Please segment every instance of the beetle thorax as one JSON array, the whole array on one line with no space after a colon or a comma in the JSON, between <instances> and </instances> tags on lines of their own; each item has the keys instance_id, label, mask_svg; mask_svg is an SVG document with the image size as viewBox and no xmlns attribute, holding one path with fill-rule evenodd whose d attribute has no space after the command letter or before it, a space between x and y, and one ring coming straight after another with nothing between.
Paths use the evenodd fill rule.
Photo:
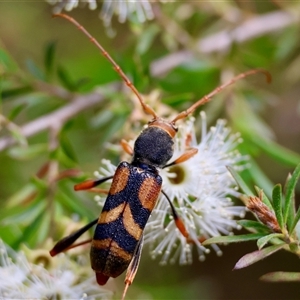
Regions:
<instances>
[{"instance_id":1,"label":"beetle thorax","mask_svg":"<svg viewBox=\"0 0 300 300\"><path fill-rule=\"evenodd\" d=\"M167 131L159 127L155 126L150 126L145 129L140 134L135 142L134 149L134 153L133 164L143 163L157 167L163 167L173 155L173 148L174 144L173 139Z\"/></svg>"}]
</instances>

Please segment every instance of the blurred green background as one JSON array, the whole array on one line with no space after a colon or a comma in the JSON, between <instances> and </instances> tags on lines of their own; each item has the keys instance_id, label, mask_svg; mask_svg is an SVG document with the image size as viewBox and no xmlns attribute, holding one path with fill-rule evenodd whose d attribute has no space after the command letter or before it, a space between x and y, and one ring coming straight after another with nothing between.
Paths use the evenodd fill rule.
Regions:
<instances>
[{"instance_id":1,"label":"blurred green background","mask_svg":"<svg viewBox=\"0 0 300 300\"><path fill-rule=\"evenodd\" d=\"M72 186L87 176L92 177L102 158L107 158L116 163L120 160L119 152L109 147L108 142L117 145L121 138L134 138L147 120L147 116L129 120L134 106L126 88L122 89L119 85L111 89L102 85L120 82L119 76L91 43L74 26L62 19L55 19L51 17L53 7L44 1L32 2L0 2L0 82L2 95L0 111L1 119L0 143L13 134L19 143L0 152L0 234L2 239L17 249L22 242L34 248L42 247L48 235L56 240L61 236L62 226L68 222L68 218L75 214L84 222L95 218L96 205L89 194L73 192ZM239 82L217 96L213 102L203 108L207 112L209 125L213 125L218 118L226 118L234 132L240 131L244 142L240 147L241 153L251 155L252 168L242 174L251 185L257 184L270 194L272 183L284 183L288 173L300 162L300 139L300 6L298 2L269 1L259 2L230 1L218 2L206 2L181 1L173 3L154 3L155 19L142 24L133 21L120 24L115 15L112 20L112 27L116 34L112 39L98 16L101 5L94 12L86 8L78 8L69 13L79 21L90 33L96 37L132 80L140 93L147 94L156 89L161 93L161 101L170 108L181 111L226 80L239 73L255 68L264 68L272 74L273 80L269 86L262 75L256 75ZM159 266L158 261L152 261L145 248L137 276L127 298L149 293L154 299L299 299L297 284L271 284L259 282L258 277L267 272L278 270L298 271L298 259L282 251L262 262L243 270L232 272L233 266L242 255L256 249L255 242L221 247L225 254L219 258L212 252L204 262L197 262L196 254L193 265L181 267L176 265ZM103 101L75 115L65 122L58 132L45 130L29 137L28 146L24 146L24 139L16 126L10 126L8 120L20 126L62 108L71 101L68 97L82 94L87 95L100 86L105 97ZM36 176L39 169L48 161L55 161L57 170L63 171L71 168L82 171L84 175L77 172L75 178L67 178L56 183L49 190L49 174L44 179ZM230 42L228 48L215 51L205 50L203 43L199 50L199 42L205 40L211 48L218 38L210 44L207 38L227 31L227 40L241 28L244 36L253 31L247 40ZM57 96L57 86L69 91L65 100ZM175 67L167 68L166 56L170 58ZM254 21L249 28L243 27L246 21ZM59 144L51 145L53 134L57 136L53 139ZM261 19L276 13L276 18ZM123 279L119 278L120 290ZM162 105L156 104L159 111ZM182 58L187 61L180 64Z\"/></svg>"}]
</instances>

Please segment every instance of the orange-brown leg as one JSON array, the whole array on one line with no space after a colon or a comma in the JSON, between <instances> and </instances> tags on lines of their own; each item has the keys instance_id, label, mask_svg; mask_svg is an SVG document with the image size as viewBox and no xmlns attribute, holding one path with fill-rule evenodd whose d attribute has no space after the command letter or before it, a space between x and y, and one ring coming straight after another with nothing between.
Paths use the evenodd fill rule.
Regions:
<instances>
[{"instance_id":1,"label":"orange-brown leg","mask_svg":"<svg viewBox=\"0 0 300 300\"><path fill-rule=\"evenodd\" d=\"M133 154L134 153L132 148L126 140L122 139L120 142L121 145L124 151L128 154L132 156Z\"/></svg>"},{"instance_id":2,"label":"orange-brown leg","mask_svg":"<svg viewBox=\"0 0 300 300\"><path fill-rule=\"evenodd\" d=\"M103 183L108 180L113 178L113 176L107 176L109 177L105 177L95 180L87 180L78 184L75 185L74 188L75 191L84 190L89 190L102 183Z\"/></svg>"},{"instance_id":3,"label":"orange-brown leg","mask_svg":"<svg viewBox=\"0 0 300 300\"><path fill-rule=\"evenodd\" d=\"M188 150L180 156L174 161L168 164L163 167L164 168L172 166L176 164L182 163L182 162L186 161L196 154L197 154L198 150L199 149L193 148L192 148Z\"/></svg>"},{"instance_id":4,"label":"orange-brown leg","mask_svg":"<svg viewBox=\"0 0 300 300\"><path fill-rule=\"evenodd\" d=\"M172 213L176 226L184 237L187 239L188 242L189 238L189 234L184 224L184 223L177 213L174 206L166 193L162 190L161 192L163 193L169 203L170 204ZM164 168L178 164L183 162L189 159L196 154L197 154L198 150L199 149L193 148L192 148L188 150L180 156L174 161L164 166Z\"/></svg>"},{"instance_id":5,"label":"orange-brown leg","mask_svg":"<svg viewBox=\"0 0 300 300\"><path fill-rule=\"evenodd\" d=\"M162 190L162 193L166 198L170 205L172 214L174 219L175 224L178 229L183 236L187 239L189 238L189 234L182 220L177 213L174 206L171 201L167 194Z\"/></svg>"},{"instance_id":6,"label":"orange-brown leg","mask_svg":"<svg viewBox=\"0 0 300 300\"><path fill-rule=\"evenodd\" d=\"M175 208L170 199L164 191L162 190L161 192L163 193L169 203L171 207L171 210L174 220L176 226L180 232L186 239L188 243L195 243L195 242L190 236L187 229L186 228L183 221L179 216L176 211ZM203 237L198 237L198 241L201 243L205 241L205 238Z\"/></svg>"},{"instance_id":7,"label":"orange-brown leg","mask_svg":"<svg viewBox=\"0 0 300 300\"><path fill-rule=\"evenodd\" d=\"M127 269L126 275L125 278L125 286L122 297L122 300L124 300L129 286L131 285L135 277L136 273L137 272L141 256L141 254L143 246L143 236L142 236L137 246L133 255L133 257Z\"/></svg>"}]
</instances>

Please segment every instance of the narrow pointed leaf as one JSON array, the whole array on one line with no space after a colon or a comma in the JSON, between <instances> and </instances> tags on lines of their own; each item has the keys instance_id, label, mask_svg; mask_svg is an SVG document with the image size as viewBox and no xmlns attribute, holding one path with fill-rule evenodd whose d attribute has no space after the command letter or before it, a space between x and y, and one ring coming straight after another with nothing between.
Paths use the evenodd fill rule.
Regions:
<instances>
[{"instance_id":1,"label":"narrow pointed leaf","mask_svg":"<svg viewBox=\"0 0 300 300\"><path fill-rule=\"evenodd\" d=\"M22 242L26 241L29 245L34 246L37 244L37 241L40 237L40 233L39 231L45 227L43 225L42 227L43 220L46 216L45 210L44 209L35 219L32 223L23 230L23 235L17 240L15 242L13 246L17 248ZM45 236L47 235L47 232L44 232Z\"/></svg>"},{"instance_id":2,"label":"narrow pointed leaf","mask_svg":"<svg viewBox=\"0 0 300 300\"><path fill-rule=\"evenodd\" d=\"M55 42L50 42L46 47L45 55L44 60L45 69L48 77L52 72L54 63L55 51L56 46Z\"/></svg>"},{"instance_id":3,"label":"narrow pointed leaf","mask_svg":"<svg viewBox=\"0 0 300 300\"><path fill-rule=\"evenodd\" d=\"M21 205L25 203L23 202L28 202L26 201L30 196L35 194L37 190L36 191L36 186L31 183L29 183L25 185L19 190L11 196L10 197L7 202L6 204L6 208L8 208Z\"/></svg>"},{"instance_id":4,"label":"narrow pointed leaf","mask_svg":"<svg viewBox=\"0 0 300 300\"><path fill-rule=\"evenodd\" d=\"M48 145L46 144L34 144L36 145L32 145L25 147L21 147L17 146L12 148L8 151L9 155L13 158L21 160L30 160L42 154L47 153L48 147Z\"/></svg>"},{"instance_id":5,"label":"narrow pointed leaf","mask_svg":"<svg viewBox=\"0 0 300 300\"><path fill-rule=\"evenodd\" d=\"M268 273L260 277L260 280L264 281L273 282L299 282L300 280L300 273L298 272L287 272L277 271L279 272L274 272Z\"/></svg>"},{"instance_id":6,"label":"narrow pointed leaf","mask_svg":"<svg viewBox=\"0 0 300 300\"><path fill-rule=\"evenodd\" d=\"M273 210L273 206L271 202L268 197L267 197L262 189L256 186L255 185L255 189L258 195L260 195L261 192L262 194L262 202L271 210Z\"/></svg>"},{"instance_id":7,"label":"narrow pointed leaf","mask_svg":"<svg viewBox=\"0 0 300 300\"><path fill-rule=\"evenodd\" d=\"M300 217L300 206L299 206L296 214L292 224L290 228L289 229L290 234L292 234L296 226L299 221Z\"/></svg>"},{"instance_id":8,"label":"narrow pointed leaf","mask_svg":"<svg viewBox=\"0 0 300 300\"><path fill-rule=\"evenodd\" d=\"M8 100L11 98L27 94L32 91L32 87L28 85L29 86L25 85L24 86L11 88L5 89L3 90L1 95L3 100ZM10 112L8 118L8 119L12 120L11 116L12 112ZM22 104L20 105L24 105L24 106L26 105Z\"/></svg>"},{"instance_id":9,"label":"narrow pointed leaf","mask_svg":"<svg viewBox=\"0 0 300 300\"><path fill-rule=\"evenodd\" d=\"M265 153L269 155L269 157L273 157L276 161L280 162L288 166L295 166L300 160L300 156L299 154L288 149L270 140L266 140L266 139L255 136L255 138L252 138L252 142L257 146L262 149Z\"/></svg>"},{"instance_id":10,"label":"narrow pointed leaf","mask_svg":"<svg viewBox=\"0 0 300 300\"><path fill-rule=\"evenodd\" d=\"M143 32L143 34L139 40L136 49L136 51L138 55L142 55L146 53L148 51L152 44L156 36L160 31L160 27L157 25L153 23Z\"/></svg>"},{"instance_id":11,"label":"narrow pointed leaf","mask_svg":"<svg viewBox=\"0 0 300 300\"><path fill-rule=\"evenodd\" d=\"M64 87L71 91L75 91L77 89L76 85L73 80L69 74L63 66L59 66L57 72L58 77L60 81Z\"/></svg>"},{"instance_id":12,"label":"narrow pointed leaf","mask_svg":"<svg viewBox=\"0 0 300 300\"><path fill-rule=\"evenodd\" d=\"M38 244L42 244L42 242L46 240L47 236L49 235L50 227L51 222L50 221L51 215L46 213L47 214L44 214L38 226L38 230L31 236L31 240L33 244L34 245Z\"/></svg>"},{"instance_id":13,"label":"narrow pointed leaf","mask_svg":"<svg viewBox=\"0 0 300 300\"><path fill-rule=\"evenodd\" d=\"M238 224L245 228L249 231L255 233L260 233L258 232L265 233L270 233L270 229L265 225L257 221L249 220L238 220L237 223Z\"/></svg>"},{"instance_id":14,"label":"narrow pointed leaf","mask_svg":"<svg viewBox=\"0 0 300 300\"><path fill-rule=\"evenodd\" d=\"M60 142L61 151L63 151L66 157L67 157L75 162L78 162L78 160L75 152L73 148L72 144L69 139L67 135L68 134L62 133L59 140Z\"/></svg>"},{"instance_id":15,"label":"narrow pointed leaf","mask_svg":"<svg viewBox=\"0 0 300 300\"><path fill-rule=\"evenodd\" d=\"M232 167L228 166L227 167L227 168L230 172L233 177L243 192L248 196L253 196L253 193L250 188L249 188L241 177Z\"/></svg>"},{"instance_id":16,"label":"narrow pointed leaf","mask_svg":"<svg viewBox=\"0 0 300 300\"><path fill-rule=\"evenodd\" d=\"M234 268L234 270L244 268L267 257L283 248L283 247L287 244L283 243L278 245L273 245L268 247L261 250L258 250L251 253L247 254L240 259L236 264Z\"/></svg>"},{"instance_id":17,"label":"narrow pointed leaf","mask_svg":"<svg viewBox=\"0 0 300 300\"><path fill-rule=\"evenodd\" d=\"M263 189L265 194L267 194L268 197L271 197L271 194L274 184L267 176L262 170L258 164L256 163L254 159L250 159L249 164L250 162L251 168L250 166L249 171L252 177L259 186Z\"/></svg>"},{"instance_id":18,"label":"narrow pointed leaf","mask_svg":"<svg viewBox=\"0 0 300 300\"><path fill-rule=\"evenodd\" d=\"M206 240L202 243L204 246L206 245L224 243L232 243L243 242L252 240L256 240L266 235L262 233L256 233L254 234L250 234L231 236L220 236L211 238Z\"/></svg>"},{"instance_id":19,"label":"narrow pointed leaf","mask_svg":"<svg viewBox=\"0 0 300 300\"><path fill-rule=\"evenodd\" d=\"M276 184L274 188L272 193L273 205L276 217L279 225L282 230L284 228L283 215L283 207L282 192L282 188L280 184Z\"/></svg>"},{"instance_id":20,"label":"narrow pointed leaf","mask_svg":"<svg viewBox=\"0 0 300 300\"><path fill-rule=\"evenodd\" d=\"M2 49L0 49L0 60L3 71L4 72L10 71L11 72L15 71L17 68L18 67L16 63L10 55Z\"/></svg>"},{"instance_id":21,"label":"narrow pointed leaf","mask_svg":"<svg viewBox=\"0 0 300 300\"><path fill-rule=\"evenodd\" d=\"M283 236L283 234L279 233L273 233L271 234L270 234L261 238L257 241L257 245L259 249L262 249L268 242L274 238L282 238Z\"/></svg>"},{"instance_id":22,"label":"narrow pointed leaf","mask_svg":"<svg viewBox=\"0 0 300 300\"><path fill-rule=\"evenodd\" d=\"M5 215L1 220L0 224L4 226L14 224L23 224L27 226L32 223L36 217L37 219L37 216L45 211L45 203L41 201L36 201L29 206L24 208L20 206L16 207L12 207L8 209L4 209L4 213L2 215L2 211L0 216Z\"/></svg>"},{"instance_id":23,"label":"narrow pointed leaf","mask_svg":"<svg viewBox=\"0 0 300 300\"><path fill-rule=\"evenodd\" d=\"M298 164L295 170L292 175L289 179L286 186L285 198L284 215L284 223L286 223L288 218L288 216L291 211L291 205L294 205L293 201L294 195L294 190L300 175L300 164Z\"/></svg>"},{"instance_id":24,"label":"narrow pointed leaf","mask_svg":"<svg viewBox=\"0 0 300 300\"><path fill-rule=\"evenodd\" d=\"M11 126L8 128L13 138L16 139L16 140L18 144L23 146L27 146L27 140L24 135L23 135L18 127L14 126Z\"/></svg>"},{"instance_id":25,"label":"narrow pointed leaf","mask_svg":"<svg viewBox=\"0 0 300 300\"><path fill-rule=\"evenodd\" d=\"M37 65L33 60L29 59L27 60L26 61L26 66L29 72L35 77L40 80L45 80L45 74L43 72Z\"/></svg>"},{"instance_id":26,"label":"narrow pointed leaf","mask_svg":"<svg viewBox=\"0 0 300 300\"><path fill-rule=\"evenodd\" d=\"M299 246L297 242L293 242L288 245L291 252L292 252L298 255L299 251Z\"/></svg>"},{"instance_id":27,"label":"narrow pointed leaf","mask_svg":"<svg viewBox=\"0 0 300 300\"><path fill-rule=\"evenodd\" d=\"M15 107L11 109L11 110L8 114L8 119L11 121L15 119L13 118L16 118L19 114L20 113L25 109L27 105L24 103L22 103L15 106Z\"/></svg>"}]
</instances>

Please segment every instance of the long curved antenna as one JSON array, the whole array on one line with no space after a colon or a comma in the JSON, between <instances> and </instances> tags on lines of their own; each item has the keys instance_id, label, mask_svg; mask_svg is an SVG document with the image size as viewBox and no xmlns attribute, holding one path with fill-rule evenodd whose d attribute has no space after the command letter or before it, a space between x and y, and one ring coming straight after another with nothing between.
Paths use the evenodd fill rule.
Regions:
<instances>
[{"instance_id":1,"label":"long curved antenna","mask_svg":"<svg viewBox=\"0 0 300 300\"><path fill-rule=\"evenodd\" d=\"M219 93L221 91L226 87L231 85L237 81L246 77L257 73L261 73L265 75L266 77L267 82L270 83L271 81L271 76L269 72L265 70L261 69L254 69L240 74L233 78L229 81L220 86L215 89L210 93L199 100L186 110L178 114L178 115L170 122L174 124L179 120L185 118L190 114L198 107L210 101L212 97Z\"/></svg>"},{"instance_id":2,"label":"long curved antenna","mask_svg":"<svg viewBox=\"0 0 300 300\"><path fill-rule=\"evenodd\" d=\"M145 112L152 115L154 119L157 119L158 117L154 111L150 106L145 103L137 89L135 87L120 67L113 59L108 53L94 37L79 23L73 18L68 15L64 14L54 14L53 17L59 17L67 19L68 21L72 23L89 38L92 43L100 50L102 54L113 66L116 72L119 74L126 84L133 92L137 97L142 107Z\"/></svg>"}]
</instances>

